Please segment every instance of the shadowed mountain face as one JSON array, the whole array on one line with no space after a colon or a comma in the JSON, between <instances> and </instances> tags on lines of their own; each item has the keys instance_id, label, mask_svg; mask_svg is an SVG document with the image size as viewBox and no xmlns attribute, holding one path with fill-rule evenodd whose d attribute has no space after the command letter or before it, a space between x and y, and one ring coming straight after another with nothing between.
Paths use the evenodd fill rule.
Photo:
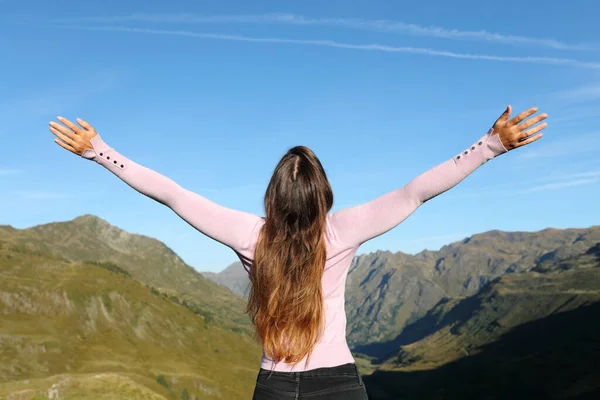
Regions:
<instances>
[{"instance_id":1,"label":"shadowed mountain face","mask_svg":"<svg viewBox=\"0 0 600 400\"><path fill-rule=\"evenodd\" d=\"M112 262L127 271L135 280L164 292L175 295L193 304L207 317L216 320L224 326L251 334L252 328L249 317L244 314L244 301L221 286L216 285L185 263L165 244L155 239L142 235L129 233L112 225L106 221L93 215L83 215L70 221L45 224L21 230L5 226L0 226L0 240L23 246L27 249L53 254L73 262L98 261Z\"/></svg>"},{"instance_id":2,"label":"shadowed mountain face","mask_svg":"<svg viewBox=\"0 0 600 400\"><path fill-rule=\"evenodd\" d=\"M600 394L600 345L598 335L600 331L600 302L572 310L553 314L545 318L520 325L502 336L497 341L481 346L476 354L459 359L434 369L382 370L364 378L370 400L423 399L579 399L597 399Z\"/></svg>"},{"instance_id":3,"label":"shadowed mountain face","mask_svg":"<svg viewBox=\"0 0 600 400\"><path fill-rule=\"evenodd\" d=\"M442 301L422 318L405 328L396 339L382 348L401 347L385 363L378 365L379 370L365 380L372 388L371 399L484 398L494 399L515 398L564 398L571 397L592 398L593 393L600 390L600 308L600 242L582 254L559 260L546 258L529 271L505 275L492 281L477 294L467 298Z\"/></svg>"}]
</instances>

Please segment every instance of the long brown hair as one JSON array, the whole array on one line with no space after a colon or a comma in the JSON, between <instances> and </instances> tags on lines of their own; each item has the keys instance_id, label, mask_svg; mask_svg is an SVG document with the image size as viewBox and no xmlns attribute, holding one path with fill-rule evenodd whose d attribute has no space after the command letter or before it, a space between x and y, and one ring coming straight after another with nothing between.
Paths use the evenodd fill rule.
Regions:
<instances>
[{"instance_id":1,"label":"long brown hair","mask_svg":"<svg viewBox=\"0 0 600 400\"><path fill-rule=\"evenodd\" d=\"M308 364L314 346L321 336L324 328L324 311L321 281L326 260L326 244L324 236L326 217L333 204L333 192L321 163L312 150L304 146L297 146L288 150L276 167L267 188L264 200L266 219L259 233L250 274L251 286L246 310L256 328L256 338L262 342L264 353L277 363L282 360L295 366L307 355Z\"/></svg>"}]
</instances>

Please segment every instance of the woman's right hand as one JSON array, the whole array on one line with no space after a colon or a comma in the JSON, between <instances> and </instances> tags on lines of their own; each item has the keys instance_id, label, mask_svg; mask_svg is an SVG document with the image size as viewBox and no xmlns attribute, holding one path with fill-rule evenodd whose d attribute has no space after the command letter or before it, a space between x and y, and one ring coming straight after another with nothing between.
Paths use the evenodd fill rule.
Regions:
<instances>
[{"instance_id":1,"label":"woman's right hand","mask_svg":"<svg viewBox=\"0 0 600 400\"><path fill-rule=\"evenodd\" d=\"M493 134L498 134L503 145L509 151L529 144L539 139L543 136L540 131L547 127L547 122L537 125L536 124L547 118L547 114L543 113L532 118L526 119L538 111L538 107L533 107L521 113L509 120L512 109L510 104L505 111L498 119L493 126Z\"/></svg>"},{"instance_id":2,"label":"woman's right hand","mask_svg":"<svg viewBox=\"0 0 600 400\"><path fill-rule=\"evenodd\" d=\"M77 121L82 128L81 128L74 123L67 119L59 116L57 119L66 126L64 126L56 122L52 121L48 124L50 125L49 130L58 138L53 141L59 145L69 151L77 155L82 156L86 149L94 149L90 141L97 134L94 128L87 122L77 118Z\"/></svg>"}]
</instances>

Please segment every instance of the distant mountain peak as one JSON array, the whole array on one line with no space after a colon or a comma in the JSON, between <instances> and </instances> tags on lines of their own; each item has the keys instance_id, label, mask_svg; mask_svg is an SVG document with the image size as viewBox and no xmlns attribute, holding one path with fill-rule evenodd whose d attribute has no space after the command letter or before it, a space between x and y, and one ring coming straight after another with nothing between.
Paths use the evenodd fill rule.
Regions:
<instances>
[{"instance_id":1,"label":"distant mountain peak","mask_svg":"<svg viewBox=\"0 0 600 400\"><path fill-rule=\"evenodd\" d=\"M72 220L73 222L84 223L96 223L101 222L109 224L109 222L95 215L91 214L84 214L82 215L77 217Z\"/></svg>"}]
</instances>

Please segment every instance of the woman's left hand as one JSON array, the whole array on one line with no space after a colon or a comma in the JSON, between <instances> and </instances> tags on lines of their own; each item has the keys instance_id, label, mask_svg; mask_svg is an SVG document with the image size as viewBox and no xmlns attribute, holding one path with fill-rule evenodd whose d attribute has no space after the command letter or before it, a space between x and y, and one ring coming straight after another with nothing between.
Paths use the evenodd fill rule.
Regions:
<instances>
[{"instance_id":1,"label":"woman's left hand","mask_svg":"<svg viewBox=\"0 0 600 400\"><path fill-rule=\"evenodd\" d=\"M493 131L492 135L498 134L503 146L509 151L529 144L540 139L543 135L539 132L547 127L547 123L537 124L548 117L547 113L543 113L531 118L528 118L538 111L538 107L533 107L520 113L513 118L509 119L513 108L509 104L504 113L498 119L493 126Z\"/></svg>"},{"instance_id":2,"label":"woman's left hand","mask_svg":"<svg viewBox=\"0 0 600 400\"><path fill-rule=\"evenodd\" d=\"M94 149L90 141L97 133L93 127L88 123L78 118L76 119L80 126L79 126L67 119L60 116L56 118L65 125L64 126L56 122L52 121L49 123L51 132L56 136L55 143L75 154L82 156L86 149Z\"/></svg>"}]
</instances>

